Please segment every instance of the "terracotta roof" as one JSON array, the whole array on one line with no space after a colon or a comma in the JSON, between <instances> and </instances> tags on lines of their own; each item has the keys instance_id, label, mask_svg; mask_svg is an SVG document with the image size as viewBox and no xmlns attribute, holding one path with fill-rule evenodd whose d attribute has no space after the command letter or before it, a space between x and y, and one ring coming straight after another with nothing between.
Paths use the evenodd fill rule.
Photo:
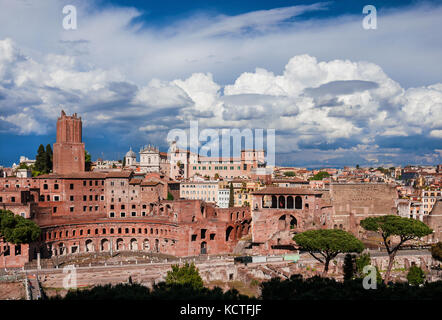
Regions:
<instances>
[{"instance_id":1,"label":"terracotta roof","mask_svg":"<svg viewBox=\"0 0 442 320\"><path fill-rule=\"evenodd\" d=\"M135 185L136 184L140 184L142 182L142 178L132 178L131 180L130 178L129 184Z\"/></svg>"},{"instance_id":2,"label":"terracotta roof","mask_svg":"<svg viewBox=\"0 0 442 320\"><path fill-rule=\"evenodd\" d=\"M106 174L106 178L128 178L132 176L132 171L112 171L114 172L109 172Z\"/></svg>"},{"instance_id":3,"label":"terracotta roof","mask_svg":"<svg viewBox=\"0 0 442 320\"><path fill-rule=\"evenodd\" d=\"M272 182L275 183L303 183L307 184L310 182L296 177L293 178L279 179L273 179Z\"/></svg>"},{"instance_id":4,"label":"terracotta roof","mask_svg":"<svg viewBox=\"0 0 442 320\"><path fill-rule=\"evenodd\" d=\"M107 174L103 172L75 172L77 173L63 174L54 174L54 173L42 175L38 176L37 179L102 179L106 178Z\"/></svg>"},{"instance_id":5,"label":"terracotta roof","mask_svg":"<svg viewBox=\"0 0 442 320\"><path fill-rule=\"evenodd\" d=\"M141 181L141 186L157 186L159 184L165 184L159 181L143 181L142 183Z\"/></svg>"},{"instance_id":6,"label":"terracotta roof","mask_svg":"<svg viewBox=\"0 0 442 320\"><path fill-rule=\"evenodd\" d=\"M289 194L296 195L319 195L323 193L321 192L320 192L308 189L301 188L281 187L273 187L271 186L254 192L251 194L260 195L276 195Z\"/></svg>"}]
</instances>

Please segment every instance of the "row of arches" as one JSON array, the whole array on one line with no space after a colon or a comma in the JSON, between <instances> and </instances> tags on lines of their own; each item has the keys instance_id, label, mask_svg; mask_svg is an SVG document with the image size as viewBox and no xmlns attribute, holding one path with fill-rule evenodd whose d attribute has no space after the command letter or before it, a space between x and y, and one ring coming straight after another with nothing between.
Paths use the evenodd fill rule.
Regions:
<instances>
[{"instance_id":1,"label":"row of arches","mask_svg":"<svg viewBox=\"0 0 442 320\"><path fill-rule=\"evenodd\" d=\"M156 228L147 226L141 227L137 226L137 227L132 226L130 227L121 227L81 228L77 228L61 230L49 230L44 233L43 240L47 241L56 240L67 239L92 236L115 235L121 234L122 235L133 234L133 235L137 234L167 236L177 233L174 228Z\"/></svg>"},{"instance_id":2,"label":"row of arches","mask_svg":"<svg viewBox=\"0 0 442 320\"><path fill-rule=\"evenodd\" d=\"M303 201L301 196L284 196L282 195L278 196L272 195L271 198L270 208L285 209L303 209ZM262 207L265 208L269 208L269 200L265 195L262 199ZM305 207L308 208L308 204L305 204Z\"/></svg>"},{"instance_id":3,"label":"row of arches","mask_svg":"<svg viewBox=\"0 0 442 320\"><path fill-rule=\"evenodd\" d=\"M59 242L55 244L49 245L49 251L55 256L85 252L85 253L102 252L110 252L112 247L112 251L140 251L154 253L162 252L162 249L169 243L174 246L175 240L165 239L161 242L160 239L150 239L146 238L142 239L133 238L127 239L119 238L111 239L105 238L97 241L90 239L85 240L82 245L74 244L66 244L63 242Z\"/></svg>"},{"instance_id":4,"label":"row of arches","mask_svg":"<svg viewBox=\"0 0 442 320\"><path fill-rule=\"evenodd\" d=\"M225 241L231 241L239 239L243 236L249 234L250 230L250 225L249 221L245 220L241 224L237 224L235 228L235 226L229 226L226 228L225 237Z\"/></svg>"}]
</instances>

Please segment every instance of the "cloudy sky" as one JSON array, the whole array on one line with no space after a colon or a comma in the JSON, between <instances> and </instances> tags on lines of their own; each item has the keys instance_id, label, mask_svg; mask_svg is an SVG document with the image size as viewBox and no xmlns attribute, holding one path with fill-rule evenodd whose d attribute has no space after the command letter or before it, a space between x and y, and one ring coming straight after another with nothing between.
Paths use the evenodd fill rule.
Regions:
<instances>
[{"instance_id":1,"label":"cloudy sky","mask_svg":"<svg viewBox=\"0 0 442 320\"><path fill-rule=\"evenodd\" d=\"M287 1L283 0L239 1L180 1L174 0L150 1L0 0L0 165L9 166L22 155L34 158L39 144L55 143L55 122L62 108L68 113L76 112L83 118L83 139L92 158L121 159L131 145L136 152L144 144L154 144L167 151L166 136L171 129L188 129L190 120L197 120L199 128L276 129L276 163L280 165L317 166L424 164L442 163L442 6L439 1ZM364 30L362 9L368 3L377 8L377 29ZM73 4L77 11L77 29L63 29L63 7Z\"/></svg>"}]
</instances>

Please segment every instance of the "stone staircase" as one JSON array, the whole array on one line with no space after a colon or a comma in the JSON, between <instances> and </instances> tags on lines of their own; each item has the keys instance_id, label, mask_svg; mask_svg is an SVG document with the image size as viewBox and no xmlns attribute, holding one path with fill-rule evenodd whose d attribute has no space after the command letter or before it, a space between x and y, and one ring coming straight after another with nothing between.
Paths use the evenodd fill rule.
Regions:
<instances>
[{"instance_id":1,"label":"stone staircase","mask_svg":"<svg viewBox=\"0 0 442 320\"><path fill-rule=\"evenodd\" d=\"M28 275L26 281L27 281L28 291L29 292L28 296L28 300L38 300L41 298L42 294L41 295L41 290L38 278L36 275Z\"/></svg>"}]
</instances>

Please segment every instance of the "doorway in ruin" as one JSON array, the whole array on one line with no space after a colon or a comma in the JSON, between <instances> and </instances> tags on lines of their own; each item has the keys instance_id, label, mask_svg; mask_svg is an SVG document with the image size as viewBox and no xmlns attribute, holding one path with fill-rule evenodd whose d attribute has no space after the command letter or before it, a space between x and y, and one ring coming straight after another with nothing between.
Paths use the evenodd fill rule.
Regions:
<instances>
[{"instance_id":1,"label":"doorway in ruin","mask_svg":"<svg viewBox=\"0 0 442 320\"><path fill-rule=\"evenodd\" d=\"M85 248L86 252L93 252L94 250L94 248L92 240L88 239L89 240L86 240L85 244Z\"/></svg>"},{"instance_id":2,"label":"doorway in ruin","mask_svg":"<svg viewBox=\"0 0 442 320\"><path fill-rule=\"evenodd\" d=\"M145 251L148 251L150 248L150 244L148 239L145 239L143 242L143 246Z\"/></svg>"},{"instance_id":3,"label":"doorway in ruin","mask_svg":"<svg viewBox=\"0 0 442 320\"><path fill-rule=\"evenodd\" d=\"M132 240L131 238L130 245L130 250L133 251L137 251L138 249L138 244L136 239L134 237Z\"/></svg>"},{"instance_id":4,"label":"doorway in ruin","mask_svg":"<svg viewBox=\"0 0 442 320\"><path fill-rule=\"evenodd\" d=\"M225 241L227 241L231 240L231 235L233 228L234 227L230 226L226 229L226 234Z\"/></svg>"},{"instance_id":5,"label":"doorway in ruin","mask_svg":"<svg viewBox=\"0 0 442 320\"><path fill-rule=\"evenodd\" d=\"M159 250L159 240L157 239L155 239L155 245L154 249L155 247L155 252L157 252L158 254Z\"/></svg>"},{"instance_id":6,"label":"doorway in ruin","mask_svg":"<svg viewBox=\"0 0 442 320\"><path fill-rule=\"evenodd\" d=\"M206 242L202 242L201 245L200 255L201 254L207 254L207 244Z\"/></svg>"},{"instance_id":7,"label":"doorway in ruin","mask_svg":"<svg viewBox=\"0 0 442 320\"><path fill-rule=\"evenodd\" d=\"M297 227L297 220L294 216L290 215L290 229L296 229Z\"/></svg>"},{"instance_id":8,"label":"doorway in ruin","mask_svg":"<svg viewBox=\"0 0 442 320\"><path fill-rule=\"evenodd\" d=\"M110 245L109 240L105 239L103 239L101 240L100 249L102 251L109 251L110 249Z\"/></svg>"},{"instance_id":9,"label":"doorway in ruin","mask_svg":"<svg viewBox=\"0 0 442 320\"><path fill-rule=\"evenodd\" d=\"M116 245L116 250L119 251L124 250L124 244L123 239L119 238L118 240L117 238Z\"/></svg>"}]
</instances>

